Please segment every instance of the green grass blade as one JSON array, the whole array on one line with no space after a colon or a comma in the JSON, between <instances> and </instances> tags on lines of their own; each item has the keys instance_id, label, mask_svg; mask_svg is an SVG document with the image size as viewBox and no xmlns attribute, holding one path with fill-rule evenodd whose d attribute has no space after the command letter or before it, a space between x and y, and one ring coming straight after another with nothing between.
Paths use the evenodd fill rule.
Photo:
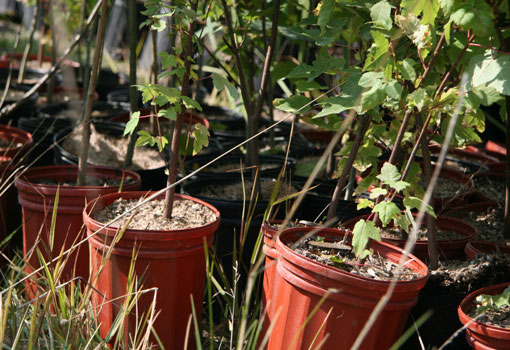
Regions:
<instances>
[{"instance_id":1,"label":"green grass blade","mask_svg":"<svg viewBox=\"0 0 510 350\"><path fill-rule=\"evenodd\" d=\"M54 243L55 231L57 215L57 211L59 202L59 195L60 185L59 185L56 192L53 209L51 221L50 232L50 251L53 251Z\"/></svg>"}]
</instances>

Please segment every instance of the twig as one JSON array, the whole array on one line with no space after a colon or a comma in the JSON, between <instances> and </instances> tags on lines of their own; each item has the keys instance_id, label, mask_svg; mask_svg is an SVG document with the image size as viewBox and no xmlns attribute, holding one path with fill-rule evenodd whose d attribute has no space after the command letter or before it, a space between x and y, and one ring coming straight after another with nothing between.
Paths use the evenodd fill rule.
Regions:
<instances>
[{"instance_id":1,"label":"twig","mask_svg":"<svg viewBox=\"0 0 510 350\"><path fill-rule=\"evenodd\" d=\"M360 147L361 147L365 134L371 122L372 116L368 114L360 116L360 123L359 128L357 133L350 153L346 163L338 180L335 188L329 208L327 216L327 221L332 220L336 216L337 212L338 204L341 197L341 194L347 182L348 176Z\"/></svg>"},{"instance_id":2,"label":"twig","mask_svg":"<svg viewBox=\"0 0 510 350\"><path fill-rule=\"evenodd\" d=\"M82 132L82 148L79 157L77 186L84 186L86 178L86 171L91 131L89 122L92 110L92 101L96 86L100 64L101 52L103 48L105 31L108 11L108 2L104 1L102 6L96 41L97 45L94 53L93 64L87 93L84 123L85 123Z\"/></svg>"}]
</instances>

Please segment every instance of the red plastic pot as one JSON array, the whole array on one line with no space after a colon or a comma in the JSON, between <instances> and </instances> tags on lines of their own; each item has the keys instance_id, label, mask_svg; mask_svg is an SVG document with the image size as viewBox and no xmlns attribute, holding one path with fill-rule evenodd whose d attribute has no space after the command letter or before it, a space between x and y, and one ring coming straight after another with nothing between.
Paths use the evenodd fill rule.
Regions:
<instances>
[{"instance_id":1,"label":"red plastic pot","mask_svg":"<svg viewBox=\"0 0 510 350\"><path fill-rule=\"evenodd\" d=\"M437 240L437 243L440 257L444 259L461 259L465 258L464 248L469 241L475 240L477 236L477 231L475 227L468 223L458 219L446 216L438 216L436 222L438 229L448 231L453 231L462 235L462 238L447 240ZM415 256L422 260L428 260L428 240L417 240L413 249L412 252ZM344 228L353 229L355 224L361 219L367 219L370 215L365 215L345 221L343 224ZM383 241L392 244L401 248L405 246L406 240L404 239L382 238ZM425 226L425 222L421 225Z\"/></svg>"},{"instance_id":2,"label":"red plastic pot","mask_svg":"<svg viewBox=\"0 0 510 350\"><path fill-rule=\"evenodd\" d=\"M268 350L279 350L316 349L320 343L322 350L337 350L350 349L376 305L387 290L390 282L366 278L330 266L324 265L298 254L287 246L315 228L289 228L279 235L277 249L280 254L273 289L272 302L274 306L274 327L269 339ZM428 280L428 270L425 264L410 254L405 265L422 277L409 281L398 281L393 294L374 324L359 349L387 349L396 341L403 331L411 307L416 304L419 292ZM389 244L375 241L369 246L378 254L394 262L398 262L403 254L402 250ZM345 235L345 231L334 229L322 229L317 234L328 240L339 239ZM311 314L316 307L316 313ZM305 324L308 317L310 321Z\"/></svg>"},{"instance_id":3,"label":"red plastic pot","mask_svg":"<svg viewBox=\"0 0 510 350\"><path fill-rule=\"evenodd\" d=\"M86 203L104 194L118 192L120 186L60 186L37 183L46 179L61 181L75 180L77 176L77 166L45 166L30 169L14 182L19 192L18 200L22 207L23 223L23 250L27 265L26 272L32 271L40 266L39 261L35 251L28 260L28 255L40 237L40 241L37 246L47 261L59 256L62 247L66 250L72 247L73 243L80 241L86 237L83 227L82 212L85 207ZM89 260L88 245L82 244L79 249L71 254L64 268L61 280L67 281L74 276L80 276L87 279L89 275ZM140 187L141 181L138 174L132 171L88 166L86 176L119 179L124 178L123 190L135 190ZM50 231L54 205L57 190L59 191L59 195L55 229L53 250L49 253L50 241ZM36 288L33 284L31 288Z\"/></svg>"},{"instance_id":4,"label":"red plastic pot","mask_svg":"<svg viewBox=\"0 0 510 350\"><path fill-rule=\"evenodd\" d=\"M216 221L197 228L166 231L154 231L127 229L120 240L112 247L111 242L118 229L114 227L109 227L95 234L103 225L91 218L99 211L119 198L136 199L147 195L147 192L140 191L105 195L90 203L83 212L83 219L87 228L90 248L92 280L97 291L92 300L94 306L103 306L98 309L97 319L101 324L100 333L104 338L108 333L116 317L125 294L134 248L137 252L134 271L144 289L157 288L158 292L156 299L156 312L160 312L155 321L154 328L166 349L182 349L185 341L187 325L192 314L190 294L192 294L197 317L200 318L205 278L205 263L204 240L210 245L220 221L220 212L210 204L189 196L176 194L176 198L189 199L210 209L218 216ZM152 292L140 296L136 306L138 316L147 311L154 297ZM134 308L126 323L126 336L133 335L137 324ZM190 344L194 344L193 328L190 330ZM108 260L103 258L110 248L111 254ZM116 303L105 302L118 297ZM158 199L165 198L163 193Z\"/></svg>"},{"instance_id":5,"label":"red plastic pot","mask_svg":"<svg viewBox=\"0 0 510 350\"><path fill-rule=\"evenodd\" d=\"M465 248L465 252L466 256L470 259L474 259L478 254L487 253L491 253L510 254L510 246L491 242L475 241L471 241L466 244Z\"/></svg>"},{"instance_id":6,"label":"red plastic pot","mask_svg":"<svg viewBox=\"0 0 510 350\"><path fill-rule=\"evenodd\" d=\"M22 159L23 155L30 149L33 143L32 135L28 132L24 130L10 126L4 125L0 125L0 139L8 141L10 145L0 150L0 156L12 158L14 161L18 161Z\"/></svg>"},{"instance_id":7,"label":"red plastic pot","mask_svg":"<svg viewBox=\"0 0 510 350\"><path fill-rule=\"evenodd\" d=\"M276 236L278 232L278 229L276 225L282 222L282 220L273 220L269 222L264 222L261 226L261 231L263 235L263 252L266 256L265 263L263 281L262 308L267 314L267 320L272 318L272 305L268 305L267 301L271 299L273 282L276 271L276 266L278 255L279 255L276 249ZM262 335L264 335L267 328L266 326Z\"/></svg>"},{"instance_id":8,"label":"red plastic pot","mask_svg":"<svg viewBox=\"0 0 510 350\"><path fill-rule=\"evenodd\" d=\"M499 350L510 349L510 329L488 325L473 319L468 315L469 311L474 303L476 297L482 294L494 295L502 293L510 284L507 282L479 289L471 293L465 298L463 299L458 308L458 315L460 320L466 327L466 337L473 349L480 350Z\"/></svg>"}]
</instances>

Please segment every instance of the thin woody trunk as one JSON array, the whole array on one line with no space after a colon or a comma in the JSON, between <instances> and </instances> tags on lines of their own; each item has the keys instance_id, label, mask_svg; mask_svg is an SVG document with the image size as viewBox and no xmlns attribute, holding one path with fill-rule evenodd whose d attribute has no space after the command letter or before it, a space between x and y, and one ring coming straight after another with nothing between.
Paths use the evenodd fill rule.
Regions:
<instances>
[{"instance_id":1,"label":"thin woody trunk","mask_svg":"<svg viewBox=\"0 0 510 350\"><path fill-rule=\"evenodd\" d=\"M369 115L361 115L360 118L360 125L348 158L346 163L338 180L336 185L328 211L327 217L327 221L332 220L336 215L339 201L342 196L342 192L347 183L349 175L351 169L357 154L362 144L364 136L370 124L372 117Z\"/></svg>"},{"instance_id":2,"label":"thin woody trunk","mask_svg":"<svg viewBox=\"0 0 510 350\"><path fill-rule=\"evenodd\" d=\"M89 147L91 131L90 126L90 119L92 108L92 101L97 82L101 53L103 48L105 31L107 19L108 7L108 1L103 0L96 41L96 49L94 54L93 65L90 80L88 87L85 110L85 117L83 121L82 136L82 147L79 158L78 171L78 186L82 186L85 185L86 175L86 163L87 163Z\"/></svg>"},{"instance_id":3,"label":"thin woody trunk","mask_svg":"<svg viewBox=\"0 0 510 350\"><path fill-rule=\"evenodd\" d=\"M31 24L30 32L27 44L24 51L18 75L18 82L20 85L23 81L26 68L28 60L29 53L32 47L33 39L36 29L37 20L39 16L41 3L38 1L36 1L34 15Z\"/></svg>"},{"instance_id":4,"label":"thin woody trunk","mask_svg":"<svg viewBox=\"0 0 510 350\"><path fill-rule=\"evenodd\" d=\"M128 16L129 60L129 80L130 86L129 90L130 110L131 114L139 110L138 101L137 90L135 86L137 82L136 69L137 71L137 58L136 54L137 40L136 6L136 0L127 0L128 4ZM126 168L130 166L132 162L137 137L137 133L133 132L130 136L130 138L126 154L123 166Z\"/></svg>"},{"instance_id":5,"label":"thin woody trunk","mask_svg":"<svg viewBox=\"0 0 510 350\"><path fill-rule=\"evenodd\" d=\"M179 150L182 126L186 111L184 106L182 106L182 110L178 115L174 125L171 146L171 154L167 184L169 186L176 182L179 157ZM181 92L183 96L188 96L190 91L189 81L190 81L191 62L188 58L193 56L193 43L192 38L194 34L195 25L193 22L188 24L187 34L182 33L180 34L188 36L186 42L186 47L184 51L184 58L186 61ZM165 195L165 212L164 214L167 219L171 219L172 215L175 190L175 186L170 188ZM196 3L194 10L196 10ZM182 40L185 37L181 37Z\"/></svg>"},{"instance_id":6,"label":"thin woody trunk","mask_svg":"<svg viewBox=\"0 0 510 350\"><path fill-rule=\"evenodd\" d=\"M427 232L428 244L429 267L434 270L438 268L438 251L436 229L436 222L435 218L427 214L426 215ZM428 186L431 186L430 181L432 174L432 167L430 153L428 145L428 138L425 136L420 139L422 149L423 159L423 171L425 180ZM417 113L416 120L419 127L423 127L423 121L421 115ZM431 184L434 186L436 184Z\"/></svg>"},{"instance_id":7,"label":"thin woody trunk","mask_svg":"<svg viewBox=\"0 0 510 350\"><path fill-rule=\"evenodd\" d=\"M506 136L506 157L505 186L506 190L505 195L504 224L504 238L510 238L510 157L507 156L510 155L510 96L505 96L506 109L505 114Z\"/></svg>"}]
</instances>

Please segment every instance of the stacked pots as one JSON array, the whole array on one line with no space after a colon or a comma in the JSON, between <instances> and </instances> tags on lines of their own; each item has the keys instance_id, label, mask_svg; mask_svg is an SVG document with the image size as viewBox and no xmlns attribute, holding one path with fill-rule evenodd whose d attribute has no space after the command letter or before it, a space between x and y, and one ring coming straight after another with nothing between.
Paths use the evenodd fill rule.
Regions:
<instances>
[{"instance_id":1,"label":"stacked pots","mask_svg":"<svg viewBox=\"0 0 510 350\"><path fill-rule=\"evenodd\" d=\"M78 171L77 166L44 166L30 169L17 179L15 183L19 193L18 200L22 207L23 223L23 248L26 261L26 272L32 272L41 266L35 249L39 249L47 263L60 256L61 251L69 249L86 237L83 229L82 212L87 203L103 194L119 192L121 182L124 190L135 190L139 188L141 183L140 177L132 171L111 169L100 167L87 167L87 177L112 180L116 183L109 185L77 186L73 185L67 186L64 182L76 180ZM61 278L64 282L76 276L87 279L89 275L89 255L87 245L80 245L69 257L62 272ZM34 296L36 284L29 283L29 295Z\"/></svg>"}]
</instances>

